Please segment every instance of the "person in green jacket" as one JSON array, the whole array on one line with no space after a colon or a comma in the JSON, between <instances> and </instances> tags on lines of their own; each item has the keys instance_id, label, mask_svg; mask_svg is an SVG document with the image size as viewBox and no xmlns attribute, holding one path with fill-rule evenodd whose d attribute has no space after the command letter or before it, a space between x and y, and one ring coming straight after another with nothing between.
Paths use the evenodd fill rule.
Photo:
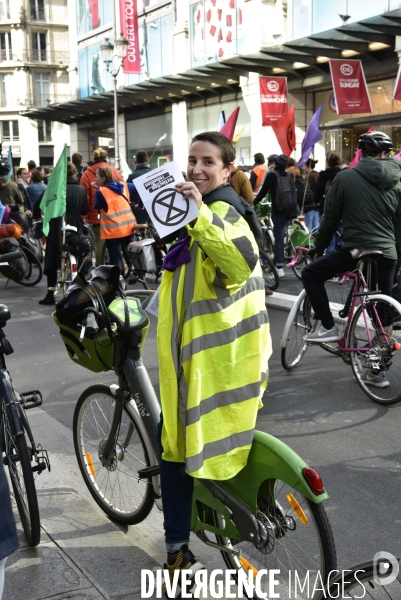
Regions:
<instances>
[{"instance_id":1,"label":"person in green jacket","mask_svg":"<svg viewBox=\"0 0 401 600\"><path fill-rule=\"evenodd\" d=\"M160 468L167 556L166 568L173 579L175 570L203 568L189 549L194 478L225 480L234 477L246 464L253 439L256 418L267 383L271 344L265 300L265 294L257 244L247 223L228 201L239 198L228 183L231 165L235 156L233 146L225 136L217 132L205 132L194 137L190 146L187 171L189 180L176 185L180 193L197 204L199 217L184 228L179 240L170 250L165 259L160 294L160 307L157 336L162 419L159 431L161 458Z\"/></svg>"},{"instance_id":2,"label":"person in green jacket","mask_svg":"<svg viewBox=\"0 0 401 600\"><path fill-rule=\"evenodd\" d=\"M324 215L319 227L314 247L310 254L320 257L305 268L302 272L303 283L312 305L316 319L321 320L321 325L305 339L310 342L334 342L340 339L338 329L335 325L324 283L337 274L356 269L358 262L358 252L365 250L377 250L383 253L378 270L378 287L382 293L391 296L393 286L397 281L401 265L401 162L389 156L393 146L391 139L385 133L374 131L362 135L359 139L358 148L362 150L362 158L354 168L341 171L334 180L326 198ZM322 256L342 218L344 228L342 249ZM384 371L374 374L368 371L364 376L369 385L386 388L389 384ZM391 322L383 322L387 326L391 326Z\"/></svg>"}]
</instances>

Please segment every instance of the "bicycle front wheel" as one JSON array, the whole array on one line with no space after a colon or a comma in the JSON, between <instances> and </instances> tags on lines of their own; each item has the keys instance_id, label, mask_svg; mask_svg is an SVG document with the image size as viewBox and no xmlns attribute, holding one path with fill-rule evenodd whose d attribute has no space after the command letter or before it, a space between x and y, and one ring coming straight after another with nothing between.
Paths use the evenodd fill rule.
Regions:
<instances>
[{"instance_id":1,"label":"bicycle front wheel","mask_svg":"<svg viewBox=\"0 0 401 600\"><path fill-rule=\"evenodd\" d=\"M307 345L304 338L311 332L313 324L312 317L312 307L308 296L304 291L298 298L293 308L290 313L284 329L282 341L281 360L283 368L287 370L291 370L299 363L306 351Z\"/></svg>"},{"instance_id":2,"label":"bicycle front wheel","mask_svg":"<svg viewBox=\"0 0 401 600\"><path fill-rule=\"evenodd\" d=\"M116 401L108 386L102 385L90 386L80 397L74 412L73 426L74 444L76 455L81 472L88 489L99 506L109 517L126 525L136 524L144 520L152 509L154 496L151 484L148 480L139 479L137 471L150 466L148 455L143 439L131 417L124 408L115 444L114 457L107 463L101 458L102 450L110 432Z\"/></svg>"},{"instance_id":3,"label":"bicycle front wheel","mask_svg":"<svg viewBox=\"0 0 401 600\"><path fill-rule=\"evenodd\" d=\"M330 581L326 595L322 594L317 600L323 600L330 597L334 598L340 588L344 597L356 600L361 598L379 600L399 600L401 597L401 579L399 574L392 580L385 584L383 580L388 577L388 574L382 575L378 574L378 565L374 566L372 561L368 561L354 566L346 570L346 577L344 578L345 571ZM401 559L399 557L396 561L400 564Z\"/></svg>"},{"instance_id":4,"label":"bicycle front wheel","mask_svg":"<svg viewBox=\"0 0 401 600\"><path fill-rule=\"evenodd\" d=\"M29 267L28 271L24 277L20 280L13 280L17 283L23 286L33 286L40 282L42 278L43 273L42 266L38 258L32 251L25 247L23 249L21 246L20 250L25 256L29 263Z\"/></svg>"},{"instance_id":5,"label":"bicycle front wheel","mask_svg":"<svg viewBox=\"0 0 401 600\"><path fill-rule=\"evenodd\" d=\"M275 591L280 598L296 597L301 600L308 598L317 598L318 592L312 596L313 584L320 573L323 583L327 580L328 574L336 568L336 553L334 539L328 518L322 504L314 504L296 490L280 480L267 480L260 489L257 506L257 519L262 522L269 534L264 547L256 548L253 543L246 540L238 542L216 535L218 543L241 552L240 557L222 550L222 556L227 566L231 569L258 572L263 569L278 569L280 573ZM268 575L261 578L261 596L256 593L251 598L269 598L269 584ZM295 595L295 573L301 585L309 578L310 585L298 590ZM223 518L217 514L217 523Z\"/></svg>"},{"instance_id":6,"label":"bicycle front wheel","mask_svg":"<svg viewBox=\"0 0 401 600\"><path fill-rule=\"evenodd\" d=\"M397 314L396 304L392 302L390 298L388 300L371 298L365 302L364 309L360 306L354 314L349 330L347 346L354 349L350 354L351 365L357 382L367 396L376 402L385 405L395 404L401 400L401 350L397 349L400 345L399 331L393 330L393 326L383 328L382 323L389 323Z\"/></svg>"},{"instance_id":7,"label":"bicycle front wheel","mask_svg":"<svg viewBox=\"0 0 401 600\"><path fill-rule=\"evenodd\" d=\"M40 542L40 520L37 496L31 462L31 457L26 442L25 435L17 436L13 436L7 413L3 412L4 436L4 443L5 461L8 467L15 499L22 524L27 541L30 546L37 546Z\"/></svg>"},{"instance_id":8,"label":"bicycle front wheel","mask_svg":"<svg viewBox=\"0 0 401 600\"><path fill-rule=\"evenodd\" d=\"M274 264L266 252L259 248L259 259L266 288L272 290L278 289L279 281L279 276L276 268Z\"/></svg>"}]
</instances>

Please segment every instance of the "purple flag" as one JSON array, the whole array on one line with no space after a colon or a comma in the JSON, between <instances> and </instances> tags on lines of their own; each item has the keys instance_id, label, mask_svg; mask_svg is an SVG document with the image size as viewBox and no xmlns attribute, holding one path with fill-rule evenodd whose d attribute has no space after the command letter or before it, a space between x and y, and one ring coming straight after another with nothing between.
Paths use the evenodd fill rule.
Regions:
<instances>
[{"instance_id":1,"label":"purple flag","mask_svg":"<svg viewBox=\"0 0 401 600\"><path fill-rule=\"evenodd\" d=\"M296 166L298 167L304 164L309 158L313 151L315 144L323 138L323 134L319 131L319 124L323 105L320 106L311 119L302 142L301 149L302 155Z\"/></svg>"}]
</instances>

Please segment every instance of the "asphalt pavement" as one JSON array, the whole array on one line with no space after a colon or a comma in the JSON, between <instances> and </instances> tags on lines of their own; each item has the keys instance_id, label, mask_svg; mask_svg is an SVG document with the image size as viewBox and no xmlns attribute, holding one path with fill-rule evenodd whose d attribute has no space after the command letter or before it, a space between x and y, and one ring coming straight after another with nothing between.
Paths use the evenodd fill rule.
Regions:
<instances>
[{"instance_id":1,"label":"asphalt pavement","mask_svg":"<svg viewBox=\"0 0 401 600\"><path fill-rule=\"evenodd\" d=\"M143 524L123 528L110 521L94 504L82 481L74 454L72 436L72 415L77 398L91 383L114 383L114 375L109 373L93 374L77 366L68 358L51 317L51 308L37 304L46 292L44 281L33 289L23 288L11 282L4 288L5 280L0 278L0 301L8 305L13 316L5 331L16 352L6 359L15 384L19 391L41 389L44 400L43 407L27 413L36 439L49 450L53 470L36 477L42 525L42 542L37 549L27 547L21 532L21 548L8 558L4 600L42 600L139 599L141 568L155 569L165 560L163 540L162 515L156 506ZM290 272L268 302L277 306L269 309L274 352L270 362L270 382L256 427L280 438L321 474L330 497L325 506L334 532L340 569L373 557L377 551L386 551L401 556L401 520L399 499L401 494L400 404L387 408L373 403L354 382L350 368L341 359L316 348L309 348L299 366L291 372L285 372L280 363L280 337L288 314L283 308L303 287ZM143 357L156 391L158 371L155 341L155 321L153 317ZM200 560L210 568L223 568L223 560L218 552L205 546L195 539L191 544Z\"/></svg>"}]
</instances>

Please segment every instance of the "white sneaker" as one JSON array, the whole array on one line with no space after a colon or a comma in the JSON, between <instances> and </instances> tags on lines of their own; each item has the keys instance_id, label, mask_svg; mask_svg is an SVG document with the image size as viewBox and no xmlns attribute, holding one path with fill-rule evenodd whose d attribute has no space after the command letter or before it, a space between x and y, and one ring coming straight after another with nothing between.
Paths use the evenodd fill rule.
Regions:
<instances>
[{"instance_id":1,"label":"white sneaker","mask_svg":"<svg viewBox=\"0 0 401 600\"><path fill-rule=\"evenodd\" d=\"M277 268L277 273L278 271L279 278L284 278L285 276L284 268L280 267L282 268Z\"/></svg>"},{"instance_id":2,"label":"white sneaker","mask_svg":"<svg viewBox=\"0 0 401 600\"><path fill-rule=\"evenodd\" d=\"M335 326L328 331L322 324L320 327L305 337L305 341L308 342L318 343L333 342L339 341L341 338L337 326Z\"/></svg>"}]
</instances>

